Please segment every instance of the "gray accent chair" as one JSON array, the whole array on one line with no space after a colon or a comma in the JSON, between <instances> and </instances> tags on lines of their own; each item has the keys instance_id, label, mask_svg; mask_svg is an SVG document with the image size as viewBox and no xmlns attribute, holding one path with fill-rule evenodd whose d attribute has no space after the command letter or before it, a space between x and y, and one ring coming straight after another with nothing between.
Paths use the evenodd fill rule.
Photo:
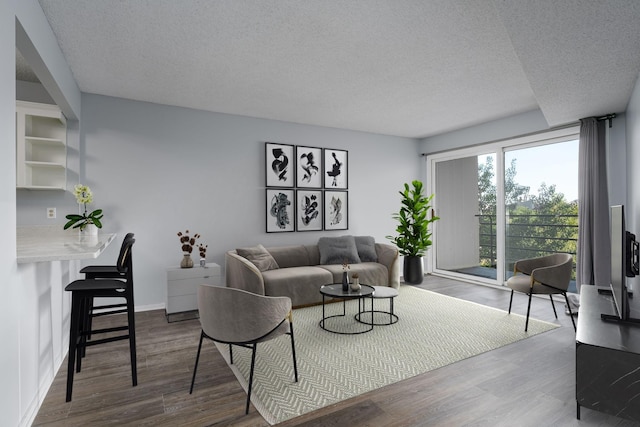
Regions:
<instances>
[{"instance_id":1,"label":"gray accent chair","mask_svg":"<svg viewBox=\"0 0 640 427\"><path fill-rule=\"evenodd\" d=\"M525 331L527 331L531 304L531 299L533 294L548 294L550 298L556 319L558 317L553 299L553 294L561 294L564 296L575 331L576 326L566 292L570 283L573 260L572 255L564 253L559 253L546 256L521 260L517 261L514 266L514 275L507 280L506 284L511 290L511 295L509 309L509 314L511 310L514 290L529 295Z\"/></svg>"},{"instance_id":2,"label":"gray accent chair","mask_svg":"<svg viewBox=\"0 0 640 427\"><path fill-rule=\"evenodd\" d=\"M190 395L193 390L202 344L205 337L213 341L229 345L230 363L233 364L233 344L252 349L250 373L245 414L249 412L257 345L258 343L274 339L285 334L290 335L292 351L295 381L298 382L298 376L292 319L291 300L287 297L272 297L255 294L239 289L205 285L200 285L198 292L198 300L199 316L202 329L190 390Z\"/></svg>"}]
</instances>

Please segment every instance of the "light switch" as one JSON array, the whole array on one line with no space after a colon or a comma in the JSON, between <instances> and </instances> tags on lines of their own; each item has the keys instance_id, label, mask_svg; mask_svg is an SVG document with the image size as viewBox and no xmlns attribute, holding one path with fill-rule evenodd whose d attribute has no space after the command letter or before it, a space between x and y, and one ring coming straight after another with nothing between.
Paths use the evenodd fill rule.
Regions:
<instances>
[{"instance_id":1,"label":"light switch","mask_svg":"<svg viewBox=\"0 0 640 427\"><path fill-rule=\"evenodd\" d=\"M51 219L55 219L56 217L56 208L54 207L52 208L47 208L47 218Z\"/></svg>"}]
</instances>

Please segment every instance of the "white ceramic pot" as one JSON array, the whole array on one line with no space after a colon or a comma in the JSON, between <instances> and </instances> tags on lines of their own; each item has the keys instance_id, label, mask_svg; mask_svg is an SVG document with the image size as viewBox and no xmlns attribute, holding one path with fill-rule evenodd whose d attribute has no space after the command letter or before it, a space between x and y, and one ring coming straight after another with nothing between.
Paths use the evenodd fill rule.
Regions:
<instances>
[{"instance_id":1,"label":"white ceramic pot","mask_svg":"<svg viewBox=\"0 0 640 427\"><path fill-rule=\"evenodd\" d=\"M83 232L86 234L84 235L93 236L97 236L98 234L98 229L96 225L94 224L88 224L85 228Z\"/></svg>"}]
</instances>

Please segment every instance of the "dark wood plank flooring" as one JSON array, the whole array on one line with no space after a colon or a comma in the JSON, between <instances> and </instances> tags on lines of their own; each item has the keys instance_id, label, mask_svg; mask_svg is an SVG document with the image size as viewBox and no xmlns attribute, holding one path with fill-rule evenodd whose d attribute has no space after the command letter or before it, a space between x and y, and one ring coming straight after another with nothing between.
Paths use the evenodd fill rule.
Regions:
<instances>
[{"instance_id":1,"label":"dark wood plank flooring","mask_svg":"<svg viewBox=\"0 0 640 427\"><path fill-rule=\"evenodd\" d=\"M555 319L548 299L533 298L532 317L559 323L561 328L507 346L370 392L285 422L282 426L639 426L634 423L586 409L582 409L582 420L576 420L575 388L575 337L570 318L564 314L564 304L557 304L559 319ZM167 324L162 310L136 313L138 347L138 386L132 388L127 345L125 341L89 348L80 373L75 376L73 402L65 403L66 361L58 373L34 422L36 426L134 425L139 426L267 426L266 422L252 406L249 415L244 414L245 394L229 368L211 343L204 343L194 395L188 393L200 332L198 319ZM509 291L431 276L419 287L506 310L509 303ZM527 299L525 295L515 294L514 313L525 314Z\"/></svg>"}]
</instances>

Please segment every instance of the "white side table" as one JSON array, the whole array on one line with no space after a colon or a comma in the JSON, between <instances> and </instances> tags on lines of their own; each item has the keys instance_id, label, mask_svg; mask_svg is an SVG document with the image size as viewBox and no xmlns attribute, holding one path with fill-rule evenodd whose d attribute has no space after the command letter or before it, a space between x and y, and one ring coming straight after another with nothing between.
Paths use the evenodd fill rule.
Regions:
<instances>
[{"instance_id":1,"label":"white side table","mask_svg":"<svg viewBox=\"0 0 640 427\"><path fill-rule=\"evenodd\" d=\"M167 291L165 311L168 322L197 318L197 290L199 285L206 284L222 286L221 273L220 266L215 263L207 263L205 267L201 267L197 264L192 268L171 267L167 269Z\"/></svg>"}]
</instances>

